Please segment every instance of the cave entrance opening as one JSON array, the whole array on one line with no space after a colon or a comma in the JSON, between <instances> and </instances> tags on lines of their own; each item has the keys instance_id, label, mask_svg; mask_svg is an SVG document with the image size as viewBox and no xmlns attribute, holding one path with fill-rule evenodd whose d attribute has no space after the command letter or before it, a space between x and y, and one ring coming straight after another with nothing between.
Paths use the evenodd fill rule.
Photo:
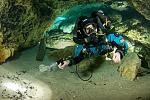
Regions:
<instances>
[{"instance_id":1,"label":"cave entrance opening","mask_svg":"<svg viewBox=\"0 0 150 100\"><path fill-rule=\"evenodd\" d=\"M62 14L57 16L54 20L53 24L48 28L49 29L45 31L44 34L45 35L47 36L52 34L53 32L57 31L61 31L65 33L71 33L74 27L76 20L81 16L90 16L93 11L96 11L100 9L105 10L107 10L107 8L104 4L98 3L93 3L91 4L87 4L77 5L71 8L66 10L63 12L62 13Z\"/></svg>"}]
</instances>

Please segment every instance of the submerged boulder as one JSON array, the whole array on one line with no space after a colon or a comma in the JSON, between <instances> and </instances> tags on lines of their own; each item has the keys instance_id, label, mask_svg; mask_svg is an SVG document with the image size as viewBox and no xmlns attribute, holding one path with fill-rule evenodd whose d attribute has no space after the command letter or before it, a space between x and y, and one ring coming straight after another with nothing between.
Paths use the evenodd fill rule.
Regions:
<instances>
[{"instance_id":1,"label":"submerged boulder","mask_svg":"<svg viewBox=\"0 0 150 100\"><path fill-rule=\"evenodd\" d=\"M2 63L6 61L6 59L7 59L12 56L14 55L14 48L2 48L4 49L0 49L0 63Z\"/></svg>"},{"instance_id":2,"label":"submerged boulder","mask_svg":"<svg viewBox=\"0 0 150 100\"><path fill-rule=\"evenodd\" d=\"M120 75L123 77L127 78L129 80L134 80L135 79L137 75L141 65L141 61L136 53L130 53L126 55L123 59L121 64L119 68Z\"/></svg>"},{"instance_id":3,"label":"submerged boulder","mask_svg":"<svg viewBox=\"0 0 150 100\"><path fill-rule=\"evenodd\" d=\"M112 3L111 6L112 8L120 11L126 10L128 6L129 5L127 1L116 1Z\"/></svg>"}]
</instances>

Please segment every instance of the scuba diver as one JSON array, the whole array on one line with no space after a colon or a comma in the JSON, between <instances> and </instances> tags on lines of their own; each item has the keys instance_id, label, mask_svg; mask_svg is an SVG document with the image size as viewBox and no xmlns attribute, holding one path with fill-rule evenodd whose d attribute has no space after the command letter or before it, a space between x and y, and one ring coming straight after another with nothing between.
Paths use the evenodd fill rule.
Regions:
<instances>
[{"instance_id":1,"label":"scuba diver","mask_svg":"<svg viewBox=\"0 0 150 100\"><path fill-rule=\"evenodd\" d=\"M119 63L123 57L127 52L128 48L128 44L118 32L116 32L109 34L106 36L107 33L106 33L107 31L106 30L110 28L111 23L109 19L109 17L105 16L103 12L100 10L96 12L94 12L92 13L92 17L80 16L75 25L75 27L73 31L73 41L78 44L75 49L74 53L75 53L74 57L64 60L60 60L62 61L58 63L58 67L61 69L65 68L66 66L70 66L78 63L87 57L84 55L88 55L93 56L91 55L99 56L104 55L108 53L113 51L116 46L117 50L113 53L112 61L113 59L114 63ZM99 31L106 34L99 34L98 35Z\"/></svg>"},{"instance_id":2,"label":"scuba diver","mask_svg":"<svg viewBox=\"0 0 150 100\"><path fill-rule=\"evenodd\" d=\"M118 63L122 61L121 60L126 53L127 53L128 49L128 45L127 43L122 36L117 33L119 32L115 32L115 33L110 34L106 36L105 41L106 42L97 41L97 46L96 46L93 44L89 44L88 49L83 45L77 45L74 52L75 53L74 57L64 60L63 60L57 64L60 69L64 69L67 65L68 66L74 65L78 63L88 56L88 57L91 56L101 56L113 51L115 47L117 49L114 51L112 59L114 63Z\"/></svg>"}]
</instances>

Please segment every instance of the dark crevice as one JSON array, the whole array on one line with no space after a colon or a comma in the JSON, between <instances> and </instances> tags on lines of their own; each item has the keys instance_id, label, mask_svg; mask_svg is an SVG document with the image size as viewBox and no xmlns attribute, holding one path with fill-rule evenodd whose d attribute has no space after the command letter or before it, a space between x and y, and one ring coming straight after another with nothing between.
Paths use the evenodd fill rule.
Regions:
<instances>
[{"instance_id":1,"label":"dark crevice","mask_svg":"<svg viewBox=\"0 0 150 100\"><path fill-rule=\"evenodd\" d=\"M145 58L138 55L138 56L141 60L141 67L149 69L148 64L148 63L145 59Z\"/></svg>"}]
</instances>

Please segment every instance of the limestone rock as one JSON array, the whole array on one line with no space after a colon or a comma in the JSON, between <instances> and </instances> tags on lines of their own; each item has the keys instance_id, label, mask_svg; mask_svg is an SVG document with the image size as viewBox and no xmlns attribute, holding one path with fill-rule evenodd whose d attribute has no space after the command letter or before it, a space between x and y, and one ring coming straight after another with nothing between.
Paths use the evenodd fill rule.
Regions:
<instances>
[{"instance_id":1,"label":"limestone rock","mask_svg":"<svg viewBox=\"0 0 150 100\"><path fill-rule=\"evenodd\" d=\"M119 68L120 75L123 77L127 78L129 80L134 80L136 77L139 69L141 65L141 61L138 57L136 53L130 53L126 55L123 59L121 64Z\"/></svg>"},{"instance_id":2,"label":"limestone rock","mask_svg":"<svg viewBox=\"0 0 150 100\"><path fill-rule=\"evenodd\" d=\"M127 1L116 1L114 2L113 2L111 6L112 8L120 11L125 10L127 9L128 3Z\"/></svg>"},{"instance_id":3,"label":"limestone rock","mask_svg":"<svg viewBox=\"0 0 150 100\"><path fill-rule=\"evenodd\" d=\"M149 0L131 0L132 3L136 10L142 14L146 19L150 20L150 5Z\"/></svg>"},{"instance_id":4,"label":"limestone rock","mask_svg":"<svg viewBox=\"0 0 150 100\"><path fill-rule=\"evenodd\" d=\"M6 61L6 59L8 59L11 55L12 57L14 52L13 49L5 48L4 48L0 50L0 63L2 63Z\"/></svg>"}]
</instances>

